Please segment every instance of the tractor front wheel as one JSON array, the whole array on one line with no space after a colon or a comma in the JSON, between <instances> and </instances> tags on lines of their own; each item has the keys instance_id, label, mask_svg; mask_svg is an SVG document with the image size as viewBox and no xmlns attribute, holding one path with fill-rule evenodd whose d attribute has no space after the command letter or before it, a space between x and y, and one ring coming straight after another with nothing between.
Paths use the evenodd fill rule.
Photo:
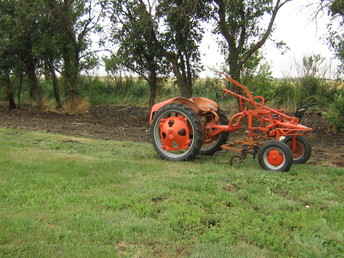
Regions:
<instances>
[{"instance_id":1,"label":"tractor front wheel","mask_svg":"<svg viewBox=\"0 0 344 258\"><path fill-rule=\"evenodd\" d=\"M296 136L296 143L294 147L293 144L293 140L292 136L287 136L281 141L286 144L287 144L292 152L293 156L293 163L298 164L303 164L307 162L311 156L312 149L311 146L305 137L301 136Z\"/></svg>"},{"instance_id":2,"label":"tractor front wheel","mask_svg":"<svg viewBox=\"0 0 344 258\"><path fill-rule=\"evenodd\" d=\"M284 143L276 141L271 141L266 143L266 144L259 148L258 155L258 160L261 167L266 170L277 171L289 171L290 168L293 162L292 155L292 153L288 146Z\"/></svg>"},{"instance_id":3,"label":"tractor front wheel","mask_svg":"<svg viewBox=\"0 0 344 258\"><path fill-rule=\"evenodd\" d=\"M182 104L169 104L160 109L155 116L151 125L150 130L151 139L155 149L161 158L175 161L190 160L196 157L199 152L202 145L203 136L200 119L194 111L188 107Z\"/></svg>"}]
</instances>

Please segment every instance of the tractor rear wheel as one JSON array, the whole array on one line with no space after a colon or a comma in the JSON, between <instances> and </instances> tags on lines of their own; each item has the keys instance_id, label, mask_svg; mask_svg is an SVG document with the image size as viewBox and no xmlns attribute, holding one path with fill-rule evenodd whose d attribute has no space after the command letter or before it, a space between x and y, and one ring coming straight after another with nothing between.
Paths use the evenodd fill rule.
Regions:
<instances>
[{"instance_id":1,"label":"tractor rear wheel","mask_svg":"<svg viewBox=\"0 0 344 258\"><path fill-rule=\"evenodd\" d=\"M160 109L155 116L151 125L150 130L151 139L155 149L161 158L175 161L190 160L196 157L200 150L203 140L203 136L200 119L196 113L192 109L185 105L181 104L169 104Z\"/></svg>"},{"instance_id":2,"label":"tractor rear wheel","mask_svg":"<svg viewBox=\"0 0 344 258\"><path fill-rule=\"evenodd\" d=\"M266 170L277 171L289 171L290 168L293 163L292 157L292 153L288 146L284 143L276 141L271 141L266 143L266 144L259 148L258 155L258 160L261 167Z\"/></svg>"},{"instance_id":3,"label":"tractor rear wheel","mask_svg":"<svg viewBox=\"0 0 344 258\"><path fill-rule=\"evenodd\" d=\"M311 146L305 137L301 136L296 136L296 145L294 149L292 145L292 138L291 136L287 136L281 141L286 144L287 144L292 152L293 156L293 163L298 164L303 164L307 162L311 156L312 148Z\"/></svg>"},{"instance_id":4,"label":"tractor rear wheel","mask_svg":"<svg viewBox=\"0 0 344 258\"><path fill-rule=\"evenodd\" d=\"M221 150L221 145L225 144L227 141L229 136L229 132L222 132L214 137L209 143L203 143L203 144L201 148L200 153L204 155L212 155L216 152L220 150ZM219 119L218 124L221 125L228 125L228 119L226 115L222 110L218 110L217 115L218 113Z\"/></svg>"}]
</instances>

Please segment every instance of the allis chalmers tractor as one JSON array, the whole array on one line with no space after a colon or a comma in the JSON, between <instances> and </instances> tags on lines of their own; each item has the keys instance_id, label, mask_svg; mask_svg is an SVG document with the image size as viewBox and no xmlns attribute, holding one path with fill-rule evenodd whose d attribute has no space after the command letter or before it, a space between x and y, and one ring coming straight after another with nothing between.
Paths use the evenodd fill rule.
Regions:
<instances>
[{"instance_id":1,"label":"allis chalmers tractor","mask_svg":"<svg viewBox=\"0 0 344 258\"><path fill-rule=\"evenodd\" d=\"M275 171L288 171L293 163L305 163L311 156L311 146L303 135L313 130L300 124L299 118L287 115L283 111L271 108L265 105L265 99L261 96L255 96L243 85L225 73L220 73L226 81L241 89L242 95L226 88L223 93L237 98L240 111L232 116L229 121L217 103L209 99L200 97L188 98L176 97L154 105L149 113L150 133L154 147L161 158L174 161L191 160L198 154L211 155L220 150L228 150L236 153L230 160L231 164L243 161L250 153L255 159L257 155L260 166L264 169ZM247 136L242 139L227 143L229 133L234 132L244 128Z\"/></svg>"}]
</instances>

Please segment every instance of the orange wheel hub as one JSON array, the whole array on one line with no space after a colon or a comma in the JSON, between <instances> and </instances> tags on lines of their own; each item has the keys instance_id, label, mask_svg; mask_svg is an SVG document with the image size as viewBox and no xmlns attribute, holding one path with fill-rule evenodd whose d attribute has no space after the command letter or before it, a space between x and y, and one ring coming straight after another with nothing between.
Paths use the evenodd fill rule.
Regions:
<instances>
[{"instance_id":1,"label":"orange wheel hub","mask_svg":"<svg viewBox=\"0 0 344 258\"><path fill-rule=\"evenodd\" d=\"M189 145L191 141L191 136L187 118L183 116L170 116L172 117L165 118L160 120L160 137L162 148L168 151L176 151L188 149Z\"/></svg>"},{"instance_id":2,"label":"orange wheel hub","mask_svg":"<svg viewBox=\"0 0 344 258\"><path fill-rule=\"evenodd\" d=\"M271 165L276 166L280 166L284 161L284 157L282 153L278 150L274 149L272 150L270 150L267 155L267 160Z\"/></svg>"}]
</instances>

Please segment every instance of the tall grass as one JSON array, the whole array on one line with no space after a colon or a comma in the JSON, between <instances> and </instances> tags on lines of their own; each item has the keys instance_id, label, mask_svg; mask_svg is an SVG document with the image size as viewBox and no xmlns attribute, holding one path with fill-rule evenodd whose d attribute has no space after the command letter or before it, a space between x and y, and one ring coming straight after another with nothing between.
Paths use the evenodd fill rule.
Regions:
<instances>
[{"instance_id":1,"label":"tall grass","mask_svg":"<svg viewBox=\"0 0 344 258\"><path fill-rule=\"evenodd\" d=\"M275 79L258 76L243 78L242 81L254 94L264 96L273 105L292 110L299 106L309 102L313 102L324 109L329 108L329 104L333 102L343 93L344 89L340 86L340 82L329 81L313 77ZM81 78L80 91L81 96L87 98L92 105L103 104L137 104L144 105L148 103L150 93L148 84L145 80L134 77L121 77L117 78L103 77L87 77L85 76ZM232 97L224 97L222 90L225 82L216 78L201 78L194 81L193 95L196 96L206 97L221 102ZM158 90L158 94L157 101L180 95L178 88L173 80L169 79L162 82ZM53 88L51 82L47 80L40 81L45 96L48 100L54 98ZM27 86L24 81L23 94L22 98L24 102L28 102L29 96ZM4 87L0 87L0 100L6 100ZM60 84L62 98L64 94L63 84L61 80Z\"/></svg>"},{"instance_id":2,"label":"tall grass","mask_svg":"<svg viewBox=\"0 0 344 258\"><path fill-rule=\"evenodd\" d=\"M82 81L83 81L83 86L81 90L81 94L85 97L89 99L90 103L94 105L97 104L136 104L142 105L148 103L149 93L149 87L146 81L138 78L129 77L112 79L110 78L84 77Z\"/></svg>"},{"instance_id":3,"label":"tall grass","mask_svg":"<svg viewBox=\"0 0 344 258\"><path fill-rule=\"evenodd\" d=\"M150 92L148 83L142 79L130 77L118 78L107 78L109 77L102 78L92 77L88 78L84 77L83 82L82 95L88 98L92 104L147 104L149 99ZM205 78L196 80L193 87L193 95L205 97L218 101L224 100L221 88L223 84L220 80L212 78ZM161 101L173 97L180 95L179 89L174 81L170 79L163 81L157 91L157 101Z\"/></svg>"}]
</instances>

